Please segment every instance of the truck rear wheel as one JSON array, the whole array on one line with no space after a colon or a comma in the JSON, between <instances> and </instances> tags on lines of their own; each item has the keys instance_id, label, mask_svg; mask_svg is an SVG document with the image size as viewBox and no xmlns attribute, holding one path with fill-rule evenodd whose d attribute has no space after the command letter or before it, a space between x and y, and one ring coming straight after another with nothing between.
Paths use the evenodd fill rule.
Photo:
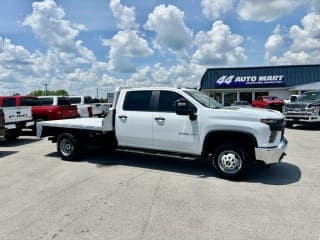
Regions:
<instances>
[{"instance_id":1,"label":"truck rear wheel","mask_svg":"<svg viewBox=\"0 0 320 240\"><path fill-rule=\"evenodd\" d=\"M8 130L7 132L6 130L5 136L5 140L8 141L13 141L15 140L20 136L21 132L22 131L16 130Z\"/></svg>"},{"instance_id":2,"label":"truck rear wheel","mask_svg":"<svg viewBox=\"0 0 320 240\"><path fill-rule=\"evenodd\" d=\"M63 160L73 161L76 160L79 154L80 148L78 141L76 138L76 137L69 133L63 133L59 135L57 141L57 150L59 154Z\"/></svg>"},{"instance_id":3,"label":"truck rear wheel","mask_svg":"<svg viewBox=\"0 0 320 240\"><path fill-rule=\"evenodd\" d=\"M215 148L211 157L212 164L220 176L229 179L236 179L244 175L248 167L250 160L250 155L248 149L243 146L239 144L235 143L226 143L220 145Z\"/></svg>"}]
</instances>

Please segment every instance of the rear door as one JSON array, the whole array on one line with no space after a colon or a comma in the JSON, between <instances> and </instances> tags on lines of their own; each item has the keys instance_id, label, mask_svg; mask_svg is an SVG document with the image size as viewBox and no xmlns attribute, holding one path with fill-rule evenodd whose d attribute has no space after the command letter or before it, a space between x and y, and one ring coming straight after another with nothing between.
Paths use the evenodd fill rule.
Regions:
<instances>
[{"instance_id":1,"label":"rear door","mask_svg":"<svg viewBox=\"0 0 320 240\"><path fill-rule=\"evenodd\" d=\"M155 149L174 152L195 153L199 143L199 124L198 120L190 120L190 117L185 115L176 115L176 101L184 97L177 93L172 91L158 91L156 95L156 108L153 114L153 145Z\"/></svg>"},{"instance_id":2,"label":"rear door","mask_svg":"<svg viewBox=\"0 0 320 240\"><path fill-rule=\"evenodd\" d=\"M72 118L77 116L77 107L73 105L71 105L69 98L65 97L58 97L58 103L57 103L59 108L57 113L60 119L68 118Z\"/></svg>"},{"instance_id":3,"label":"rear door","mask_svg":"<svg viewBox=\"0 0 320 240\"><path fill-rule=\"evenodd\" d=\"M150 90L145 91L141 90L136 90L132 91L127 91L125 94L124 99L120 100L116 110L115 126L117 139L120 146L132 147L139 148L152 148L152 113L153 105L152 101L153 97L153 92ZM123 103L121 107L121 103Z\"/></svg>"}]
</instances>

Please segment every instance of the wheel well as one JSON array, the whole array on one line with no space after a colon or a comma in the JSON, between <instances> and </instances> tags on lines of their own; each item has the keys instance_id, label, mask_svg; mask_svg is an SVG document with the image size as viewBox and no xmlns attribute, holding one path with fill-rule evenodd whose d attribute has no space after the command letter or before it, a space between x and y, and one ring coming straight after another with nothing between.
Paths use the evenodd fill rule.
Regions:
<instances>
[{"instance_id":1,"label":"wheel well","mask_svg":"<svg viewBox=\"0 0 320 240\"><path fill-rule=\"evenodd\" d=\"M208 133L205 139L203 146L202 155L204 156L208 156L212 150L222 143L230 142L238 144L244 146L248 147L248 149L253 156L254 156L254 148L257 147L257 141L255 137L252 134L243 132L231 131L214 131L209 133Z\"/></svg>"}]
</instances>

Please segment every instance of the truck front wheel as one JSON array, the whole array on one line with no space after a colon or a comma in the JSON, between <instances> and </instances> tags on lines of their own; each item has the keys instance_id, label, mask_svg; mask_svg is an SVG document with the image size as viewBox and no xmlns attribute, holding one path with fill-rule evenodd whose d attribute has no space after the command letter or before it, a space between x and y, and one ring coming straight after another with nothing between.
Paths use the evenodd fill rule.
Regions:
<instances>
[{"instance_id":1,"label":"truck front wheel","mask_svg":"<svg viewBox=\"0 0 320 240\"><path fill-rule=\"evenodd\" d=\"M225 178L230 179L235 179L240 177L244 174L248 167L250 160L250 155L248 149L243 146L239 144L235 143L226 143L220 145L216 147L212 154L211 159L212 163L218 174Z\"/></svg>"},{"instance_id":2,"label":"truck front wheel","mask_svg":"<svg viewBox=\"0 0 320 240\"><path fill-rule=\"evenodd\" d=\"M69 133L63 133L59 135L57 141L57 150L62 159L65 160L72 161L77 159L80 149L78 141L76 138L76 137Z\"/></svg>"}]
</instances>

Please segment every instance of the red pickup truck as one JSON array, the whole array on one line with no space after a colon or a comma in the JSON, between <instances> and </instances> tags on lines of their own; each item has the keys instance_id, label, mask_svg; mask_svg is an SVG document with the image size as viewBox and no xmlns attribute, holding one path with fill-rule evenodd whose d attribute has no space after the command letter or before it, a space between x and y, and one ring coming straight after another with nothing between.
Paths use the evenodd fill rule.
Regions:
<instances>
[{"instance_id":1,"label":"red pickup truck","mask_svg":"<svg viewBox=\"0 0 320 240\"><path fill-rule=\"evenodd\" d=\"M272 96L261 96L252 102L252 106L255 107L266 108L276 110L282 112L282 108L284 104L284 100L279 98L280 97Z\"/></svg>"},{"instance_id":2,"label":"red pickup truck","mask_svg":"<svg viewBox=\"0 0 320 240\"><path fill-rule=\"evenodd\" d=\"M72 106L68 97L58 96L41 96L36 99L32 107L32 114L35 121L48 120L56 120L70 118L74 118L78 117L77 108L76 106Z\"/></svg>"},{"instance_id":3,"label":"red pickup truck","mask_svg":"<svg viewBox=\"0 0 320 240\"><path fill-rule=\"evenodd\" d=\"M0 97L0 106L4 106L6 102L10 102L12 106L32 106L32 116L35 121L48 120L55 120L78 117L77 108L76 106L72 106L68 98L69 97L57 96L43 96L39 97L25 96L8 96L4 97Z\"/></svg>"}]
</instances>

